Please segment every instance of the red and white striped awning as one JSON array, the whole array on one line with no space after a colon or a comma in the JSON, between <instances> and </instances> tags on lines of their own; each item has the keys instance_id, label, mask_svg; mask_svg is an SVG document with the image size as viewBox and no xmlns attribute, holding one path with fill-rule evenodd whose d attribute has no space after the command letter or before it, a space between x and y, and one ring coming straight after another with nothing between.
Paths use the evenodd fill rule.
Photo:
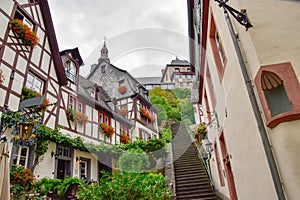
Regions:
<instances>
[{"instance_id":1,"label":"red and white striped awning","mask_svg":"<svg viewBox=\"0 0 300 200\"><path fill-rule=\"evenodd\" d=\"M278 87L283 84L283 82L280 78L279 76L274 73L269 71L262 71L261 77L261 81L262 89L265 90L270 90Z\"/></svg>"}]
</instances>

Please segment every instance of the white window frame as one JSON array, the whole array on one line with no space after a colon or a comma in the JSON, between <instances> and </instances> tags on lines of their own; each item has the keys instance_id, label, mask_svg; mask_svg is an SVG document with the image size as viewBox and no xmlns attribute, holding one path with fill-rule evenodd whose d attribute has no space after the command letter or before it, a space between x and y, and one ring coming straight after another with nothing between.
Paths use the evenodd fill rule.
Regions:
<instances>
[{"instance_id":1,"label":"white window frame","mask_svg":"<svg viewBox=\"0 0 300 200\"><path fill-rule=\"evenodd\" d=\"M88 178L88 162L83 160L80 160L79 165L79 175L80 179L85 180ZM84 166L81 165L84 164ZM83 176L85 177L82 177Z\"/></svg>"},{"instance_id":2,"label":"white window frame","mask_svg":"<svg viewBox=\"0 0 300 200\"><path fill-rule=\"evenodd\" d=\"M27 77L25 85L26 87L35 91L41 94L42 94L43 90L44 84L43 80L41 79L37 76L30 72L29 72L27 76ZM30 80L29 82L29 79L32 79L32 81Z\"/></svg>"},{"instance_id":3,"label":"white window frame","mask_svg":"<svg viewBox=\"0 0 300 200\"><path fill-rule=\"evenodd\" d=\"M75 105L76 99L73 97L75 96L69 96L69 109L75 109L75 107L76 103Z\"/></svg>"},{"instance_id":4,"label":"white window frame","mask_svg":"<svg viewBox=\"0 0 300 200\"><path fill-rule=\"evenodd\" d=\"M23 147L19 146L14 148L16 148L16 149L12 156L12 166L15 166L20 165L26 167L27 167L29 155L29 147L25 147L25 146ZM21 155L23 149L27 150L26 151L26 155L24 156L25 155ZM24 160L25 160L25 161L24 165L20 164L21 162L19 161ZM14 158L16 158L16 163L14 163Z\"/></svg>"},{"instance_id":5,"label":"white window frame","mask_svg":"<svg viewBox=\"0 0 300 200\"><path fill-rule=\"evenodd\" d=\"M76 82L77 70L76 65L72 60L68 60L67 59L65 68L66 76L66 77L71 81L75 83Z\"/></svg>"},{"instance_id":6,"label":"white window frame","mask_svg":"<svg viewBox=\"0 0 300 200\"><path fill-rule=\"evenodd\" d=\"M83 105L80 101L79 103L78 101L76 110L83 113L83 109L84 111L83 106Z\"/></svg>"}]
</instances>

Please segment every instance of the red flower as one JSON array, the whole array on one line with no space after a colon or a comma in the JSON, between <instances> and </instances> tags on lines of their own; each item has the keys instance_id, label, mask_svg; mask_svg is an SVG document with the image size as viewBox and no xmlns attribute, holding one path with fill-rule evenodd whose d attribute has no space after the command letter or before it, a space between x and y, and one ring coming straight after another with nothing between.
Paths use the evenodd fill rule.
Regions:
<instances>
[{"instance_id":1,"label":"red flower","mask_svg":"<svg viewBox=\"0 0 300 200\"><path fill-rule=\"evenodd\" d=\"M115 132L114 128L111 126L104 123L101 123L100 126L100 130L102 130L107 137L111 137Z\"/></svg>"},{"instance_id":2,"label":"red flower","mask_svg":"<svg viewBox=\"0 0 300 200\"><path fill-rule=\"evenodd\" d=\"M19 19L15 19L8 23L12 28L12 29L19 37L22 40L25 45L33 47L37 45L39 40L34 31L30 31L32 30L25 24L20 20Z\"/></svg>"},{"instance_id":3,"label":"red flower","mask_svg":"<svg viewBox=\"0 0 300 200\"><path fill-rule=\"evenodd\" d=\"M123 94L124 93L125 93L127 89L125 85L123 85L118 88L119 93Z\"/></svg>"}]
</instances>

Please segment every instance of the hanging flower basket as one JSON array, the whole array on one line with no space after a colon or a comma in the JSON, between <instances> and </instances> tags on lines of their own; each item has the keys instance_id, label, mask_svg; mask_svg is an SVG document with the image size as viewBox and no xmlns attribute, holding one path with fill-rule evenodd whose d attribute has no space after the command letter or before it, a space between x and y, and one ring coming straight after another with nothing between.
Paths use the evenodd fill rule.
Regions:
<instances>
[{"instance_id":1,"label":"hanging flower basket","mask_svg":"<svg viewBox=\"0 0 300 200\"><path fill-rule=\"evenodd\" d=\"M123 132L120 136L120 142L123 144L127 144L130 140L130 138L128 134L124 133Z\"/></svg>"},{"instance_id":2,"label":"hanging flower basket","mask_svg":"<svg viewBox=\"0 0 300 200\"><path fill-rule=\"evenodd\" d=\"M102 131L106 136L107 137L109 138L112 137L112 136L115 132L114 128L111 126L104 123L101 123L100 126L100 131Z\"/></svg>"},{"instance_id":3,"label":"hanging flower basket","mask_svg":"<svg viewBox=\"0 0 300 200\"><path fill-rule=\"evenodd\" d=\"M127 89L125 85L123 85L118 88L119 93L123 94L124 93L125 93Z\"/></svg>"},{"instance_id":4,"label":"hanging flower basket","mask_svg":"<svg viewBox=\"0 0 300 200\"><path fill-rule=\"evenodd\" d=\"M13 19L13 20L9 22L9 25L16 34L22 41L24 45L32 47L35 47L38 43L39 40L34 31L30 31L32 30L20 20L18 19Z\"/></svg>"},{"instance_id":5,"label":"hanging flower basket","mask_svg":"<svg viewBox=\"0 0 300 200\"><path fill-rule=\"evenodd\" d=\"M195 139L199 141L200 140L205 138L207 134L207 129L206 124L207 123L203 122L199 124L195 132Z\"/></svg>"},{"instance_id":6,"label":"hanging flower basket","mask_svg":"<svg viewBox=\"0 0 300 200\"><path fill-rule=\"evenodd\" d=\"M0 68L0 84L2 84L4 82L5 78L3 74L3 72Z\"/></svg>"}]
</instances>

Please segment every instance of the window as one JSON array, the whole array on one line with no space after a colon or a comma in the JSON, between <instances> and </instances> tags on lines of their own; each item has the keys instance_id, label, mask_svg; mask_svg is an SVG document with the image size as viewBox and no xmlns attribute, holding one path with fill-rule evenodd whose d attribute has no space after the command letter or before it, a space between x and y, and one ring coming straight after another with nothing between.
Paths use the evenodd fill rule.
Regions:
<instances>
[{"instance_id":1,"label":"window","mask_svg":"<svg viewBox=\"0 0 300 200\"><path fill-rule=\"evenodd\" d=\"M191 72L191 69L189 68L187 68L187 72Z\"/></svg>"},{"instance_id":2,"label":"window","mask_svg":"<svg viewBox=\"0 0 300 200\"><path fill-rule=\"evenodd\" d=\"M92 89L90 89L90 96L93 98L95 98L95 91Z\"/></svg>"},{"instance_id":3,"label":"window","mask_svg":"<svg viewBox=\"0 0 300 200\"><path fill-rule=\"evenodd\" d=\"M32 20L31 22L29 19L30 18L25 17L25 15L20 12L22 11L17 10L15 14L14 19L18 19L22 21L23 23L24 24L28 26L32 31L34 27Z\"/></svg>"},{"instance_id":4,"label":"window","mask_svg":"<svg viewBox=\"0 0 300 200\"><path fill-rule=\"evenodd\" d=\"M87 178L87 162L85 161L80 161L80 165L79 163L80 167L80 175L79 175L81 180L86 180Z\"/></svg>"},{"instance_id":5,"label":"window","mask_svg":"<svg viewBox=\"0 0 300 200\"><path fill-rule=\"evenodd\" d=\"M101 73L105 73L105 65L104 65L102 66L101 67Z\"/></svg>"},{"instance_id":6,"label":"window","mask_svg":"<svg viewBox=\"0 0 300 200\"><path fill-rule=\"evenodd\" d=\"M215 63L218 73L220 79L222 79L223 75L227 60L223 45L222 44L220 36L217 30L213 16L211 16L211 23L209 37L213 55Z\"/></svg>"},{"instance_id":7,"label":"window","mask_svg":"<svg viewBox=\"0 0 300 200\"><path fill-rule=\"evenodd\" d=\"M79 178L82 180L90 180L91 172L91 160L87 158L80 157L76 157L76 160L79 164Z\"/></svg>"},{"instance_id":8,"label":"window","mask_svg":"<svg viewBox=\"0 0 300 200\"><path fill-rule=\"evenodd\" d=\"M29 149L30 148L26 147L16 146L18 147L13 147L12 154L12 166L20 165L26 167L27 167L27 163L29 154Z\"/></svg>"},{"instance_id":9,"label":"window","mask_svg":"<svg viewBox=\"0 0 300 200\"><path fill-rule=\"evenodd\" d=\"M175 72L180 72L180 69L179 68L175 68Z\"/></svg>"},{"instance_id":10,"label":"window","mask_svg":"<svg viewBox=\"0 0 300 200\"><path fill-rule=\"evenodd\" d=\"M151 139L151 134L150 134L146 131L142 129L141 130L141 139L146 140Z\"/></svg>"},{"instance_id":11,"label":"window","mask_svg":"<svg viewBox=\"0 0 300 200\"><path fill-rule=\"evenodd\" d=\"M108 125L109 125L109 121L108 117L105 117L105 122L104 123Z\"/></svg>"},{"instance_id":12,"label":"window","mask_svg":"<svg viewBox=\"0 0 300 200\"><path fill-rule=\"evenodd\" d=\"M82 112L83 112L83 104L80 102L78 102L77 107L77 111Z\"/></svg>"},{"instance_id":13,"label":"window","mask_svg":"<svg viewBox=\"0 0 300 200\"><path fill-rule=\"evenodd\" d=\"M211 106L212 104L212 109L214 109L216 105L216 98L214 89L212 80L209 68L209 67L207 64L206 71L206 79L208 90L210 96Z\"/></svg>"},{"instance_id":14,"label":"window","mask_svg":"<svg viewBox=\"0 0 300 200\"><path fill-rule=\"evenodd\" d=\"M119 86L121 86L125 85L125 80L120 80L119 82Z\"/></svg>"},{"instance_id":15,"label":"window","mask_svg":"<svg viewBox=\"0 0 300 200\"><path fill-rule=\"evenodd\" d=\"M71 157L71 151L69 147L67 147L59 146L57 150L57 152L58 156L63 157Z\"/></svg>"},{"instance_id":16,"label":"window","mask_svg":"<svg viewBox=\"0 0 300 200\"><path fill-rule=\"evenodd\" d=\"M37 92L41 94L43 93L43 87L44 83L40 78L29 72L27 76L26 83L26 87L32 89Z\"/></svg>"},{"instance_id":17,"label":"window","mask_svg":"<svg viewBox=\"0 0 300 200\"><path fill-rule=\"evenodd\" d=\"M101 112L99 115L99 123L103 123L103 114Z\"/></svg>"},{"instance_id":18,"label":"window","mask_svg":"<svg viewBox=\"0 0 300 200\"><path fill-rule=\"evenodd\" d=\"M220 59L221 57L221 61L224 67L225 64L225 59L226 59L224 50L223 49L223 48L218 32L215 32L215 40L217 48L219 55Z\"/></svg>"},{"instance_id":19,"label":"window","mask_svg":"<svg viewBox=\"0 0 300 200\"><path fill-rule=\"evenodd\" d=\"M217 170L218 172L220 184L221 186L225 186L225 184L222 172L221 163L219 156L218 147L217 149L217 145L215 142L214 147L215 158L216 160Z\"/></svg>"},{"instance_id":20,"label":"window","mask_svg":"<svg viewBox=\"0 0 300 200\"><path fill-rule=\"evenodd\" d=\"M74 83L75 83L76 79L76 67L75 63L70 60L67 60L66 62L65 71L67 79L68 79Z\"/></svg>"},{"instance_id":21,"label":"window","mask_svg":"<svg viewBox=\"0 0 300 200\"><path fill-rule=\"evenodd\" d=\"M69 109L72 108L70 109L75 109L75 98L72 96L70 96L69 99Z\"/></svg>"},{"instance_id":22,"label":"window","mask_svg":"<svg viewBox=\"0 0 300 200\"><path fill-rule=\"evenodd\" d=\"M299 94L300 88L299 82L297 77L290 62L282 63L264 66L261 67L257 74L255 78L255 82L264 113L267 123L268 128L273 128L282 122L286 122L300 119L300 98Z\"/></svg>"},{"instance_id":23,"label":"window","mask_svg":"<svg viewBox=\"0 0 300 200\"><path fill-rule=\"evenodd\" d=\"M277 75L271 72L267 71L263 71L261 76L262 86L263 91L269 107L270 112L272 117L279 114L286 112L292 111L293 110L288 98L283 82Z\"/></svg>"}]
</instances>

